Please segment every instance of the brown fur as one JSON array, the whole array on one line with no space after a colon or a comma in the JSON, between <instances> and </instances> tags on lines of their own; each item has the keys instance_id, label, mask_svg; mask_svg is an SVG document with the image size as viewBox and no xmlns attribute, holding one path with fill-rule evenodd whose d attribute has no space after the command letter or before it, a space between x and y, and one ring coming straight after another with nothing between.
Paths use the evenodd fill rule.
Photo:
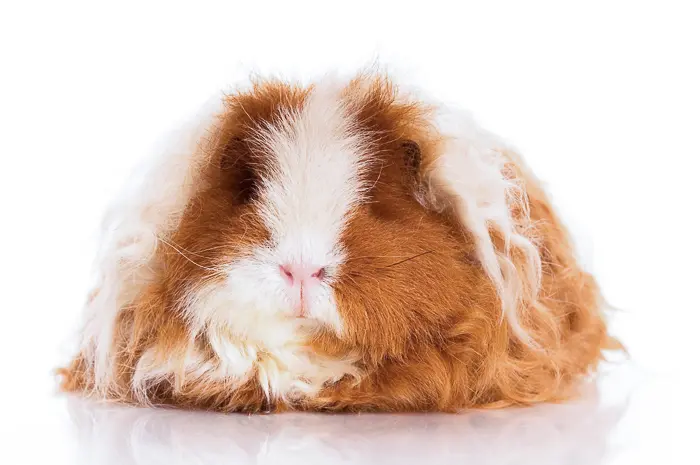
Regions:
<instances>
[{"instance_id":1,"label":"brown fur","mask_svg":"<svg viewBox=\"0 0 700 465\"><path fill-rule=\"evenodd\" d=\"M578 379L593 371L602 357L601 349L616 347L608 335L601 309L601 297L594 278L577 265L570 239L538 182L515 154L509 154L509 173L524 185L543 263L543 279L539 306L522 309L523 324L540 347L530 347L516 338L502 317L498 295L475 256L474 243L450 208L438 211L424 207L416 198L426 167L440 155L441 135L427 122L431 109L416 102L403 103L388 80L360 77L345 88L345 97L357 117L358 129L371 136L374 162L366 174L371 180L370 201L356 210L341 240L349 253L335 288L336 301L346 326L340 338L329 331L318 332L308 343L312 351L332 357L356 356L362 374L359 382L350 376L324 387L318 395L290 401L268 400L254 378L233 389L228 385L193 381L178 387L167 381L151 387L148 397L152 403L224 411L249 411L297 409L345 411L453 411L473 407L495 407L565 399L574 394ZM251 91L229 97L228 111L223 117L205 174L207 186L190 201L181 223L171 240L185 251L198 251L197 265L212 266L232 259L245 246L238 238L243 230L248 244L265 242L268 234L250 204L236 200L251 194L245 181L264 165L252 139L259 124L274 124L280 111L301 107L309 91L279 83L257 84ZM118 368L107 397L127 402L142 402L131 393L130 383L135 364L146 348L156 347L160 359L183 358L189 331L178 310L185 284L207 279L203 269L162 243L157 250L158 277L131 306L121 310L113 345ZM62 390L88 393L92 387L91 368L80 354L63 373ZM502 248L502 241L494 231L492 240ZM206 342L200 341L200 349L207 354Z\"/></svg>"}]
</instances>

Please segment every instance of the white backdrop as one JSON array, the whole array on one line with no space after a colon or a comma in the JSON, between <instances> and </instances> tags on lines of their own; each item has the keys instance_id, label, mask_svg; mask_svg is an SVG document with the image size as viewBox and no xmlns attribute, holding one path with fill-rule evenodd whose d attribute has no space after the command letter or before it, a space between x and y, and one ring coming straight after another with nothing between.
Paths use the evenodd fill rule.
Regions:
<instances>
[{"instance_id":1,"label":"white backdrop","mask_svg":"<svg viewBox=\"0 0 700 465\"><path fill-rule=\"evenodd\" d=\"M469 108L483 125L514 143L544 181L579 243L582 260L599 278L609 302L620 308L611 325L630 350L631 360L609 380L602 393L629 398L629 405L601 440L610 446L600 458L552 459L550 442L514 457L524 463L692 463L698 409L696 328L699 318L698 174L700 111L700 15L697 1L509 2L364 2L230 2L74 1L2 1L0 8L0 224L2 311L0 330L1 396L6 401L0 416L0 463L109 463L101 441L78 441L82 428L71 426L64 398L54 397L51 369L66 359L86 289L99 215L135 163L154 150L166 134L210 97L245 79L251 71L307 80L327 71L349 71L378 60L396 75L442 99ZM282 444L284 453L266 453L250 434L251 464L301 460L299 441ZM515 439L473 441L466 455L488 461ZM165 450L157 453L163 463L230 463L227 454L196 462L156 441ZM311 441L303 462L325 461L334 450ZM586 431L575 430L566 438L571 443L602 426L592 423ZM106 443L135 432L127 427L101 439ZM447 435L441 450L460 439ZM132 458L122 463L162 463ZM589 415L585 409L574 412L573 418ZM306 440L327 427L306 432ZM408 435L405 444L418 444Z\"/></svg>"}]
</instances>

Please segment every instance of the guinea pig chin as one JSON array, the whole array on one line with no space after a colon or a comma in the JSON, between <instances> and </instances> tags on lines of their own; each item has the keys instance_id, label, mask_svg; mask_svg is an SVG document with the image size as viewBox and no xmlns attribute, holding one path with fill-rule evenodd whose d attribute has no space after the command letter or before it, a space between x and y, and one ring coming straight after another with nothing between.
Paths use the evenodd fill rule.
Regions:
<instances>
[{"instance_id":1,"label":"guinea pig chin","mask_svg":"<svg viewBox=\"0 0 700 465\"><path fill-rule=\"evenodd\" d=\"M257 253L247 257L235 260L227 267L224 275L221 279L193 284L185 295L183 309L194 329L201 329L212 325L227 328L230 333L246 339L277 345L285 338L291 328L301 331L308 330L320 325L333 329L339 335L342 331L342 322L338 312L332 288L328 280L318 279L321 275L313 277L315 267L312 267L308 277L302 276L308 268L293 262L283 265L287 261L270 259L269 253ZM291 278L286 273L294 274Z\"/></svg>"}]
</instances>

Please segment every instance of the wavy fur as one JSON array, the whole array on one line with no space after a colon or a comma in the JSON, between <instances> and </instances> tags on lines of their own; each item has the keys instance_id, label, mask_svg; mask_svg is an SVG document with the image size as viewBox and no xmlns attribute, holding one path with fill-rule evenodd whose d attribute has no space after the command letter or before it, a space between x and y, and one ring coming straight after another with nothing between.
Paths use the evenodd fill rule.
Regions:
<instances>
[{"instance_id":1,"label":"wavy fur","mask_svg":"<svg viewBox=\"0 0 700 465\"><path fill-rule=\"evenodd\" d=\"M97 265L98 283L87 304L83 343L71 366L63 370L63 389L138 404L167 404L227 411L303 409L338 410L453 410L477 406L498 406L566 398L575 391L576 380L590 372L602 357L601 350L616 344L606 333L600 294L593 278L577 265L570 240L535 177L512 149L460 112L403 95L386 77L362 75L344 84L322 82L306 89L279 82L261 82L229 97L214 119L201 124L154 164L141 181L109 212ZM316 290L307 290L309 319L292 321L281 311L288 299L276 273L278 260L309 260L329 271ZM251 191L254 177L264 186Z\"/></svg>"}]
</instances>

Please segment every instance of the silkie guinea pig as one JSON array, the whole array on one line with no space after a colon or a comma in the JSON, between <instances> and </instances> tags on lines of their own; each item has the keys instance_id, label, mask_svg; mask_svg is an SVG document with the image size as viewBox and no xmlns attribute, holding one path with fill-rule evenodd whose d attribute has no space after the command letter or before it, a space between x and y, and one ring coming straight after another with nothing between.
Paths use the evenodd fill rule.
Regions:
<instances>
[{"instance_id":1,"label":"silkie guinea pig","mask_svg":"<svg viewBox=\"0 0 700 465\"><path fill-rule=\"evenodd\" d=\"M577 384L596 369L605 349L619 347L606 328L601 295L593 277L578 266L571 241L537 179L513 150L457 111L404 93L384 75L365 73L347 81L325 78L306 86L263 80L224 98L220 108L193 140L197 143L164 154L108 214L97 262L97 284L87 300L80 350L68 366L59 370L62 390L106 400L233 412L261 412L292 410L345 411L451 411L562 400L576 394Z\"/></svg>"}]
</instances>

